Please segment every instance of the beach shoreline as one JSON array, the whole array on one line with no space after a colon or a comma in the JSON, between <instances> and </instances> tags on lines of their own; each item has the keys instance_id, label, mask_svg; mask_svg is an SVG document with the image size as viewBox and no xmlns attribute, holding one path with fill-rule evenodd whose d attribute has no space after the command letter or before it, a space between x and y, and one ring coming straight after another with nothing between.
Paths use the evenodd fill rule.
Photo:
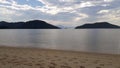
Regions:
<instances>
[{"instance_id":1,"label":"beach shoreline","mask_svg":"<svg viewBox=\"0 0 120 68\"><path fill-rule=\"evenodd\" d=\"M120 64L119 66L120 60L120 55L118 54L110 54L94 53L82 52L76 51L72 51L58 50L48 49L34 48L30 48L14 47L0 46L0 67L3 68L120 68Z\"/></svg>"}]
</instances>

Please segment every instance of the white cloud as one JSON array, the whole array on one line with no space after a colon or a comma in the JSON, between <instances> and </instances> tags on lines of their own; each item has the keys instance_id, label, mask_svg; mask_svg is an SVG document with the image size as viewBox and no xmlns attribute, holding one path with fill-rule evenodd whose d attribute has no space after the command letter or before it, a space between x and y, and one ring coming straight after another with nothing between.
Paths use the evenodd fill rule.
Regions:
<instances>
[{"instance_id":1,"label":"white cloud","mask_svg":"<svg viewBox=\"0 0 120 68\"><path fill-rule=\"evenodd\" d=\"M77 14L80 15L76 17L75 16L74 21L77 22L81 20L89 17L87 14L79 13Z\"/></svg>"},{"instance_id":2,"label":"white cloud","mask_svg":"<svg viewBox=\"0 0 120 68\"><path fill-rule=\"evenodd\" d=\"M0 0L0 3L6 4L10 4L11 3L6 0Z\"/></svg>"},{"instance_id":3,"label":"white cloud","mask_svg":"<svg viewBox=\"0 0 120 68\"><path fill-rule=\"evenodd\" d=\"M101 10L97 13L100 14L109 13L110 10Z\"/></svg>"},{"instance_id":4,"label":"white cloud","mask_svg":"<svg viewBox=\"0 0 120 68\"><path fill-rule=\"evenodd\" d=\"M110 11L103 14L104 15L99 16L99 21L105 21L105 20L110 22L114 24L120 25L119 21L120 23L120 9L118 8L116 9L112 10L114 9L108 10Z\"/></svg>"},{"instance_id":5,"label":"white cloud","mask_svg":"<svg viewBox=\"0 0 120 68\"><path fill-rule=\"evenodd\" d=\"M15 11L12 11L5 8L0 8L1 11L0 14L6 15L10 15L15 14Z\"/></svg>"},{"instance_id":6,"label":"white cloud","mask_svg":"<svg viewBox=\"0 0 120 68\"><path fill-rule=\"evenodd\" d=\"M94 6L95 5L91 3L93 2L91 2L87 1L89 2L84 2L80 4L80 6L81 8Z\"/></svg>"},{"instance_id":7,"label":"white cloud","mask_svg":"<svg viewBox=\"0 0 120 68\"><path fill-rule=\"evenodd\" d=\"M106 2L112 2L114 0L103 0Z\"/></svg>"},{"instance_id":8,"label":"white cloud","mask_svg":"<svg viewBox=\"0 0 120 68\"><path fill-rule=\"evenodd\" d=\"M14 10L9 9L5 8L1 8L0 6L0 17L1 15L0 19L6 21L13 21L14 17L13 19L13 16L16 17L23 15L22 14L17 12Z\"/></svg>"},{"instance_id":9,"label":"white cloud","mask_svg":"<svg viewBox=\"0 0 120 68\"><path fill-rule=\"evenodd\" d=\"M38 10L42 12L47 13L53 15L54 15L60 12L62 10L59 9L55 6L50 6L52 7L46 6L42 7L35 7L34 10Z\"/></svg>"},{"instance_id":10,"label":"white cloud","mask_svg":"<svg viewBox=\"0 0 120 68\"><path fill-rule=\"evenodd\" d=\"M44 4L44 6L42 7L36 8L42 11L43 12L48 13L54 15L52 14L57 14L63 12L70 12L68 13L72 12L75 12L77 8L78 9L81 9L82 8L94 6L94 4L93 3L88 1L86 2L82 2L75 0L77 1L73 0L37 0L40 2ZM76 3L77 3L77 4L76 5Z\"/></svg>"},{"instance_id":11,"label":"white cloud","mask_svg":"<svg viewBox=\"0 0 120 68\"><path fill-rule=\"evenodd\" d=\"M8 8L16 10L26 10L33 9L31 6L26 4L22 5L18 4L16 1L12 0L9 1L9 2L5 0L1 0L1 3L6 3L10 5L0 5L0 7Z\"/></svg>"},{"instance_id":12,"label":"white cloud","mask_svg":"<svg viewBox=\"0 0 120 68\"><path fill-rule=\"evenodd\" d=\"M120 0L33 0L39 2L41 4L42 2L42 5L35 6L31 5L34 3L26 4L21 4L16 1L18 0L0 0L0 17L1 15L0 20L13 21L22 21L34 19L41 19L46 21L49 22L49 21L56 25L74 25L74 26L79 24L83 24L87 22L93 22L106 20L107 21L111 21L109 22L116 20L116 21L120 21L119 18L120 20L119 5ZM31 0L27 0L25 1L29 1Z\"/></svg>"},{"instance_id":13,"label":"white cloud","mask_svg":"<svg viewBox=\"0 0 120 68\"><path fill-rule=\"evenodd\" d=\"M58 0L61 2L75 2L75 0Z\"/></svg>"}]
</instances>

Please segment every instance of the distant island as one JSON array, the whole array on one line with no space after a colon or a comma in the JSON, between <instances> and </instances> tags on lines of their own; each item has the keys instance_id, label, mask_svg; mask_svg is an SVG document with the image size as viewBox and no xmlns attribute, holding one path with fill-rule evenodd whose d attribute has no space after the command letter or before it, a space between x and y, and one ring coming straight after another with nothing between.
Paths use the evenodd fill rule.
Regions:
<instances>
[{"instance_id":1,"label":"distant island","mask_svg":"<svg viewBox=\"0 0 120 68\"><path fill-rule=\"evenodd\" d=\"M31 20L33 21L21 22L9 22L1 21L0 24L0 29L59 29L59 27L49 24L44 21L40 20Z\"/></svg>"},{"instance_id":2,"label":"distant island","mask_svg":"<svg viewBox=\"0 0 120 68\"><path fill-rule=\"evenodd\" d=\"M89 24L85 24L81 26L78 26L74 29L90 29L101 28L99 29L104 28L106 28L104 29L109 28L120 28L120 26L114 25L107 22L95 22L97 23Z\"/></svg>"},{"instance_id":3,"label":"distant island","mask_svg":"<svg viewBox=\"0 0 120 68\"><path fill-rule=\"evenodd\" d=\"M68 29L68 28L64 26L64 28L63 27L62 25L58 26L55 26L44 21L40 20L30 20L32 21L22 22L9 22L1 21L0 24L0 29L62 29L63 28L64 29ZM92 29L101 28L99 29L106 28L104 29L109 28L117 28L115 29L120 28L120 26L119 26L112 24L111 24L107 22L95 22L97 23L90 24L86 24L79 26L75 27L75 29Z\"/></svg>"}]
</instances>

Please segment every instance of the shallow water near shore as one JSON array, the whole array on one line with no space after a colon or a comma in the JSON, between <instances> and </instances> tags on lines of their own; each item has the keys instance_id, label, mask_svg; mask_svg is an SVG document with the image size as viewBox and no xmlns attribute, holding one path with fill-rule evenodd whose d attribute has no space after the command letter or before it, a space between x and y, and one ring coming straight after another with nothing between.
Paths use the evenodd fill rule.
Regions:
<instances>
[{"instance_id":1,"label":"shallow water near shore","mask_svg":"<svg viewBox=\"0 0 120 68\"><path fill-rule=\"evenodd\" d=\"M55 29L50 30L50 29L19 29L14 29L6 30L2 29L4 30L0 30L0 44L1 46L5 45L5 46L22 47L32 47L43 48L50 49L67 50L75 51L92 52L99 53L116 54L120 54L120 30L118 29L82 29L78 30L72 29L59 30Z\"/></svg>"}]
</instances>

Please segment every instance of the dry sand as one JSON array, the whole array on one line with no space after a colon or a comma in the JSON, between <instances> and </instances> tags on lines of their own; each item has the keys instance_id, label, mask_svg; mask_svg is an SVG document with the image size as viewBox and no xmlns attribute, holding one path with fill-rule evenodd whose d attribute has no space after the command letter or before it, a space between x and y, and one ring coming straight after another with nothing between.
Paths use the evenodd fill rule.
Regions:
<instances>
[{"instance_id":1,"label":"dry sand","mask_svg":"<svg viewBox=\"0 0 120 68\"><path fill-rule=\"evenodd\" d=\"M79 52L67 51L51 50L43 49L27 48L20 48L4 47L0 47L0 68L120 68L120 55L101 54L89 53Z\"/></svg>"}]
</instances>

